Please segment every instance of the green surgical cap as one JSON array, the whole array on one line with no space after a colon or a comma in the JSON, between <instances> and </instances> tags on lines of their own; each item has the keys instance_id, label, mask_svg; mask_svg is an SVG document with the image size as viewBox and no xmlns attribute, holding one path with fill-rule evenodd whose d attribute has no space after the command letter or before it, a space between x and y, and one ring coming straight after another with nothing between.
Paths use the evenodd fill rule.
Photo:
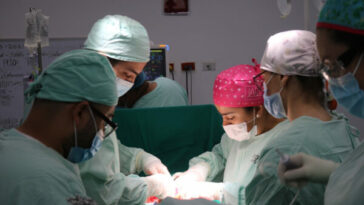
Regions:
<instances>
[{"instance_id":1,"label":"green surgical cap","mask_svg":"<svg viewBox=\"0 0 364 205\"><path fill-rule=\"evenodd\" d=\"M119 15L108 15L103 18L98 20L93 26L84 45L85 48L97 51L102 53L111 58L123 61L134 62L148 62L150 55L150 44L148 34L146 30L143 25L136 21L128 17Z\"/></svg>"},{"instance_id":2,"label":"green surgical cap","mask_svg":"<svg viewBox=\"0 0 364 205\"><path fill-rule=\"evenodd\" d=\"M80 50L73 50L62 55L52 62L46 70L29 87L25 92L27 103L31 103L33 99L37 98L63 102L79 102L84 100L109 106L113 106L117 104L116 77L114 72L107 58L93 51L82 49Z\"/></svg>"},{"instance_id":3,"label":"green surgical cap","mask_svg":"<svg viewBox=\"0 0 364 205\"><path fill-rule=\"evenodd\" d=\"M323 8L320 13L319 19L317 25L317 27L333 29L351 33L355 34L364 35L364 0L327 0Z\"/></svg>"}]
</instances>

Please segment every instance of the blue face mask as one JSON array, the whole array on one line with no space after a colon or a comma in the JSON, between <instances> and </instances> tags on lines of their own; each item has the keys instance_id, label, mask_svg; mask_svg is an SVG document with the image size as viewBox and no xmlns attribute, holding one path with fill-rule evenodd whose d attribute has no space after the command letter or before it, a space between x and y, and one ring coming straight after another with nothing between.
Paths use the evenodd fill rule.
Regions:
<instances>
[{"instance_id":1,"label":"blue face mask","mask_svg":"<svg viewBox=\"0 0 364 205\"><path fill-rule=\"evenodd\" d=\"M336 78L330 78L329 83L330 89L338 103L345 108L352 114L361 118L364 118L364 92L360 88L358 82L355 77L356 72L360 64L363 57L362 53L353 73L348 73L340 77Z\"/></svg>"},{"instance_id":2,"label":"blue face mask","mask_svg":"<svg viewBox=\"0 0 364 205\"><path fill-rule=\"evenodd\" d=\"M72 147L67 158L70 161L74 163L79 163L87 160L93 157L100 148L101 147L104 136L103 130L100 130L96 132L96 134L93 139L92 144L90 148L84 148L78 147L77 142L77 129L75 123L74 125L75 145L76 146ZM96 122L93 114L90 108L89 109L91 114L90 114L94 122L95 130L97 130Z\"/></svg>"},{"instance_id":3,"label":"blue face mask","mask_svg":"<svg viewBox=\"0 0 364 205\"><path fill-rule=\"evenodd\" d=\"M125 80L121 79L117 77L116 79L117 89L118 94L117 92L118 97L120 97L124 95L126 93L133 87L133 83L131 83Z\"/></svg>"},{"instance_id":4,"label":"blue face mask","mask_svg":"<svg viewBox=\"0 0 364 205\"><path fill-rule=\"evenodd\" d=\"M263 83L264 87L264 96L263 94L264 102L264 106L269 113L274 117L279 119L286 118L286 114L282 101L280 94L281 90L282 92L283 86L280 91L269 96L267 94L267 87L266 83ZM270 81L269 79L268 84Z\"/></svg>"},{"instance_id":5,"label":"blue face mask","mask_svg":"<svg viewBox=\"0 0 364 205\"><path fill-rule=\"evenodd\" d=\"M100 148L102 144L102 136L101 138L100 130L95 136L92 142L92 143L91 147L87 149L76 146L71 148L70 152L68 156L68 160L74 163L79 163L87 160L93 157Z\"/></svg>"}]
</instances>

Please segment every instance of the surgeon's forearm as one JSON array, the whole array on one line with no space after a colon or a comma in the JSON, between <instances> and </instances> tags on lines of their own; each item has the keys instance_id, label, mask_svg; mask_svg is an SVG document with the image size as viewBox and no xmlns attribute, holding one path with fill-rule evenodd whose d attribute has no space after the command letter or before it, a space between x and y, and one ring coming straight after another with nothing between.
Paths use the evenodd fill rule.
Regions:
<instances>
[{"instance_id":1,"label":"surgeon's forearm","mask_svg":"<svg viewBox=\"0 0 364 205\"><path fill-rule=\"evenodd\" d=\"M141 152L142 154L143 149L131 147L128 147L120 143L120 141L118 141L119 154L120 168L120 172L121 172L126 175L133 174L137 174L141 172L142 171L142 167L138 164L140 156Z\"/></svg>"},{"instance_id":2,"label":"surgeon's forearm","mask_svg":"<svg viewBox=\"0 0 364 205\"><path fill-rule=\"evenodd\" d=\"M124 204L137 205L144 204L148 196L147 195L148 190L146 182L140 177L134 175L130 175L125 178L124 184L125 188L122 190L118 190L122 191L122 195L120 199L118 204L121 205L126 205Z\"/></svg>"},{"instance_id":3,"label":"surgeon's forearm","mask_svg":"<svg viewBox=\"0 0 364 205\"><path fill-rule=\"evenodd\" d=\"M145 151L141 150L136 154L134 161L133 165L134 164L135 165L134 168L136 174L138 174L142 172L143 170L143 156L144 152Z\"/></svg>"},{"instance_id":4,"label":"surgeon's forearm","mask_svg":"<svg viewBox=\"0 0 364 205\"><path fill-rule=\"evenodd\" d=\"M189 167L191 168L199 164L203 164L208 170L206 174L206 180L209 181L213 180L214 179L222 174L225 168L225 161L222 156L216 153L212 152L206 152L202 154L201 155L190 160Z\"/></svg>"}]
</instances>

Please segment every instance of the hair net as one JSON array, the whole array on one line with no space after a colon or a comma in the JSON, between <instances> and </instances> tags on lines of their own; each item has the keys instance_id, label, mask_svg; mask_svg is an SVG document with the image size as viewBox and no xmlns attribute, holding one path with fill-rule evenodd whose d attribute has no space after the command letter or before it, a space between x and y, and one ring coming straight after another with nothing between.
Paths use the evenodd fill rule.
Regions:
<instances>
[{"instance_id":1,"label":"hair net","mask_svg":"<svg viewBox=\"0 0 364 205\"><path fill-rule=\"evenodd\" d=\"M323 8L320 13L319 19L316 27L331 28L329 29L340 30L346 32L357 34L364 35L364 0L327 0Z\"/></svg>"},{"instance_id":2,"label":"hair net","mask_svg":"<svg viewBox=\"0 0 364 205\"><path fill-rule=\"evenodd\" d=\"M223 71L216 77L213 90L213 98L215 105L223 106L228 107L249 107L258 106L263 104L263 91L257 87L256 83L254 82L253 77L260 73L259 65L251 66L253 65L238 65ZM263 87L263 80L260 76L256 81L260 87Z\"/></svg>"},{"instance_id":3,"label":"hair net","mask_svg":"<svg viewBox=\"0 0 364 205\"><path fill-rule=\"evenodd\" d=\"M103 18L98 20L93 26L84 45L85 48L90 49L101 52L107 56L114 59L131 62L148 62L150 54L150 44L148 35L146 29L138 22L128 17L119 15L108 15Z\"/></svg>"},{"instance_id":4,"label":"hair net","mask_svg":"<svg viewBox=\"0 0 364 205\"><path fill-rule=\"evenodd\" d=\"M268 39L267 43L261 62L261 69L276 73L283 75L315 76L320 76L319 65L320 63L315 41L316 37L314 33L308 31L298 30L287 31L278 33L272 36Z\"/></svg>"},{"instance_id":5,"label":"hair net","mask_svg":"<svg viewBox=\"0 0 364 205\"><path fill-rule=\"evenodd\" d=\"M39 78L31 84L25 93L28 104L35 98L45 99L64 102L79 102L84 100L109 106L113 106L117 104L117 98L116 85L115 81L116 77L110 63L107 58L93 51L87 50L75 50L66 53L54 60Z\"/></svg>"}]
</instances>

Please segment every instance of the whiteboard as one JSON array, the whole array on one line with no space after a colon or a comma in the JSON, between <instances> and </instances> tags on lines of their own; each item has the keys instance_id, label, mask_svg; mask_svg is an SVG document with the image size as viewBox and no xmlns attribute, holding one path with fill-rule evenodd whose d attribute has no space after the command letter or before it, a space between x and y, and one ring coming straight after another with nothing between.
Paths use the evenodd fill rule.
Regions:
<instances>
[{"instance_id":1,"label":"whiteboard","mask_svg":"<svg viewBox=\"0 0 364 205\"><path fill-rule=\"evenodd\" d=\"M6 129L18 126L22 119L24 110L24 90L27 86L28 82L27 77L35 70L34 66L38 66L36 57L31 58L28 50L24 46L24 39L0 39L0 130ZM53 39L50 39L50 46L48 47L42 48L42 59L43 69L45 69L55 58L68 51L82 48L85 38L57 38Z\"/></svg>"}]
</instances>

